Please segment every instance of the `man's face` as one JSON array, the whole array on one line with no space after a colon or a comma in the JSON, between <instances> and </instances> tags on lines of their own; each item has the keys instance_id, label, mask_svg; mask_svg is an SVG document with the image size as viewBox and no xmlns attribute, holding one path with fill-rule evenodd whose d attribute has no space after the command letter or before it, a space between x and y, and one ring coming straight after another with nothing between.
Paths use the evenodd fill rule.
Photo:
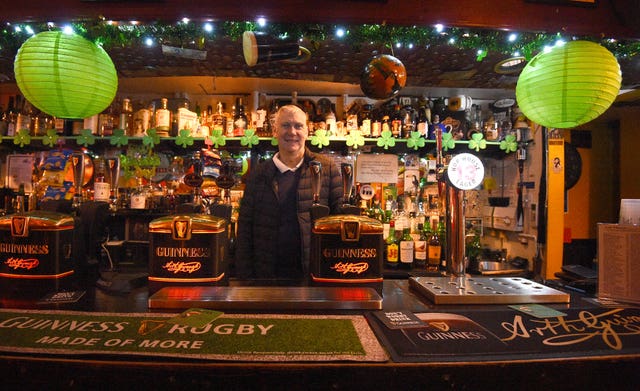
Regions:
<instances>
[{"instance_id":1,"label":"man's face","mask_svg":"<svg viewBox=\"0 0 640 391\"><path fill-rule=\"evenodd\" d=\"M283 152L295 154L304 151L305 143L308 136L308 131L306 121L306 114L300 110L284 110L278 116L275 125L275 136L278 141L279 150Z\"/></svg>"}]
</instances>

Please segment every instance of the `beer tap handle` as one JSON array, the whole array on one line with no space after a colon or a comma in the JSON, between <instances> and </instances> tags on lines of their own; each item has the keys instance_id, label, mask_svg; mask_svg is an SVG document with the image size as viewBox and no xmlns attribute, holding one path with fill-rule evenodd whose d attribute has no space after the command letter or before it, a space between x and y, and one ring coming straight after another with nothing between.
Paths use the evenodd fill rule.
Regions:
<instances>
[{"instance_id":1,"label":"beer tap handle","mask_svg":"<svg viewBox=\"0 0 640 391\"><path fill-rule=\"evenodd\" d=\"M73 153L71 156L71 160L73 175L75 194L73 200L73 207L78 208L82 201L82 188L84 179L85 171L85 162L83 153Z\"/></svg>"},{"instance_id":2,"label":"beer tap handle","mask_svg":"<svg viewBox=\"0 0 640 391\"><path fill-rule=\"evenodd\" d=\"M315 161L310 162L311 179L311 183L313 199L313 204L318 204L319 200L321 185L321 181L322 165L319 161Z\"/></svg>"},{"instance_id":3,"label":"beer tap handle","mask_svg":"<svg viewBox=\"0 0 640 391\"><path fill-rule=\"evenodd\" d=\"M313 204L310 209L310 213L312 222L314 222L319 218L329 215L330 211L329 207L325 205L321 205L319 202L320 198L321 180L322 164L317 161L310 161L311 181L311 185L313 197Z\"/></svg>"},{"instance_id":4,"label":"beer tap handle","mask_svg":"<svg viewBox=\"0 0 640 391\"><path fill-rule=\"evenodd\" d=\"M351 205L350 200L353 188L353 165L350 163L342 163L341 168L343 184L343 197L342 214L360 215L360 208L356 205Z\"/></svg>"},{"instance_id":5,"label":"beer tap handle","mask_svg":"<svg viewBox=\"0 0 640 391\"><path fill-rule=\"evenodd\" d=\"M353 167L351 163L342 163L341 168L343 184L343 203L349 205L352 192L353 184Z\"/></svg>"}]
</instances>

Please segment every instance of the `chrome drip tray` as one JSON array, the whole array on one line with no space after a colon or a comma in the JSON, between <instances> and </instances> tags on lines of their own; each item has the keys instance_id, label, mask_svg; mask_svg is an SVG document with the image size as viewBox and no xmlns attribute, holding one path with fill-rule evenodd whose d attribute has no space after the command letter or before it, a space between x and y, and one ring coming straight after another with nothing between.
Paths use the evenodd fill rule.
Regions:
<instances>
[{"instance_id":1,"label":"chrome drip tray","mask_svg":"<svg viewBox=\"0 0 640 391\"><path fill-rule=\"evenodd\" d=\"M568 303L571 295L524 278L514 277L479 277L473 276L458 277L450 276L448 277L409 277L409 285L436 304L508 304L531 303Z\"/></svg>"}]
</instances>

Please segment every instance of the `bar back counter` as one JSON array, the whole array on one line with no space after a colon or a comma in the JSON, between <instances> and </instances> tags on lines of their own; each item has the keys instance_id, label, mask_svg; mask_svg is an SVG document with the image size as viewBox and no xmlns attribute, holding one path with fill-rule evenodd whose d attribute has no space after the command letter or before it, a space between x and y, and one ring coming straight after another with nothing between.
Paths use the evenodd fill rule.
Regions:
<instances>
[{"instance_id":1,"label":"bar back counter","mask_svg":"<svg viewBox=\"0 0 640 391\"><path fill-rule=\"evenodd\" d=\"M329 309L300 305L290 310L277 305L251 309L228 305L221 309L200 299L192 308L185 302L172 308L151 308L147 287L133 285L119 294L91 287L71 293L33 300L3 300L0 316L0 374L3 379L3 389L129 389L142 387L148 389L426 389L640 389L640 309L616 303L601 303L587 295L571 293L566 302L538 304L436 304L404 279L384 279L381 309ZM230 288L250 287L256 283L231 280ZM263 286L258 289L278 291L283 288ZM297 287L291 291L305 291L306 287Z\"/></svg>"}]
</instances>

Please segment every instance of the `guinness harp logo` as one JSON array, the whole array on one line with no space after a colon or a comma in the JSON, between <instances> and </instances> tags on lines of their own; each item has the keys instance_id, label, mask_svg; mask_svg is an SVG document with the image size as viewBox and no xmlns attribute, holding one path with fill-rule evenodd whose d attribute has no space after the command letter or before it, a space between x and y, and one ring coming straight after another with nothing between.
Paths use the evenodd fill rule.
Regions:
<instances>
[{"instance_id":1,"label":"guinness harp logo","mask_svg":"<svg viewBox=\"0 0 640 391\"><path fill-rule=\"evenodd\" d=\"M439 330L443 332L446 332L450 330L450 329L449 325L445 322L429 322L428 325Z\"/></svg>"},{"instance_id":2,"label":"guinness harp logo","mask_svg":"<svg viewBox=\"0 0 640 391\"><path fill-rule=\"evenodd\" d=\"M341 240L344 242L348 242L359 241L360 233L360 225L358 221L341 221Z\"/></svg>"},{"instance_id":3,"label":"guinness harp logo","mask_svg":"<svg viewBox=\"0 0 640 391\"><path fill-rule=\"evenodd\" d=\"M191 219L187 217L181 216L176 216L173 221L173 232L172 236L173 240L191 240Z\"/></svg>"},{"instance_id":4,"label":"guinness harp logo","mask_svg":"<svg viewBox=\"0 0 640 391\"><path fill-rule=\"evenodd\" d=\"M28 221L29 217L25 216L13 216L11 220L11 232L12 236L17 237L28 237Z\"/></svg>"}]
</instances>

